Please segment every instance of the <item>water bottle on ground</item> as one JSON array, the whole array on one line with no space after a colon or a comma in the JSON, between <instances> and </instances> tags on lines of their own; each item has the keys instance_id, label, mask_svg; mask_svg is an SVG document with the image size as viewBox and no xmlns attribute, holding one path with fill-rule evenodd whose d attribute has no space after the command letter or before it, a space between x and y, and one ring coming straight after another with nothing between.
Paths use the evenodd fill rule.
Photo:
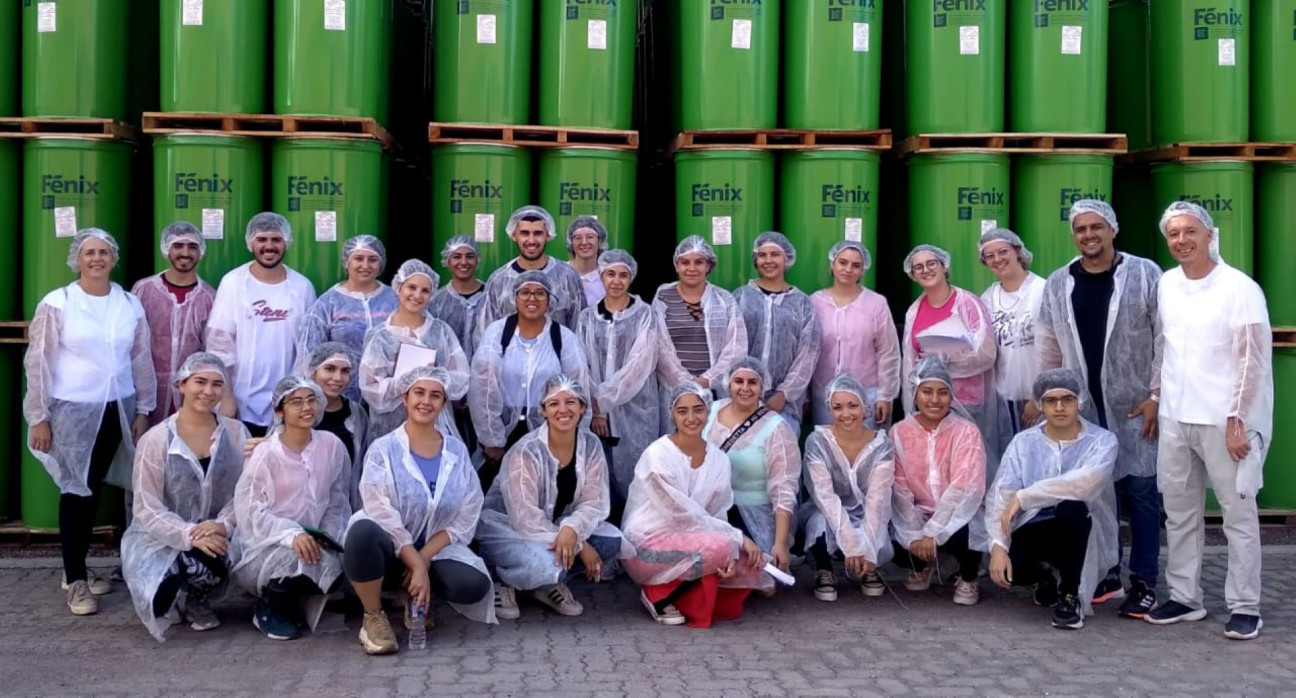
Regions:
<instances>
[{"instance_id":1,"label":"water bottle on ground","mask_svg":"<svg viewBox=\"0 0 1296 698\"><path fill-rule=\"evenodd\" d=\"M426 646L426 608L416 600L411 599L406 610L407 615L408 637L407 647L412 650L423 650Z\"/></svg>"}]
</instances>

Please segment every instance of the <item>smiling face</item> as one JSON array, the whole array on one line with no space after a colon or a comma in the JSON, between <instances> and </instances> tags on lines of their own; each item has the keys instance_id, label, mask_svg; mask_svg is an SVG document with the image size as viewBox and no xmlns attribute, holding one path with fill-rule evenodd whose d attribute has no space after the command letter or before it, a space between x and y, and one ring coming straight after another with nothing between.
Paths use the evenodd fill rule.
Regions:
<instances>
[{"instance_id":1,"label":"smiling face","mask_svg":"<svg viewBox=\"0 0 1296 698\"><path fill-rule=\"evenodd\" d=\"M515 299L520 318L533 321L542 320L548 310L550 297L547 291L540 284L528 283L518 289Z\"/></svg>"},{"instance_id":2,"label":"smiling face","mask_svg":"<svg viewBox=\"0 0 1296 698\"><path fill-rule=\"evenodd\" d=\"M706 283L707 276L711 268L710 263L706 257L699 253L691 253L680 256L676 261L675 266L680 283L687 287L696 287Z\"/></svg>"},{"instance_id":3,"label":"smiling face","mask_svg":"<svg viewBox=\"0 0 1296 698\"><path fill-rule=\"evenodd\" d=\"M728 389L734 405L744 411L754 410L759 406L761 397L763 393L763 386L760 376L749 370L739 370L730 378Z\"/></svg>"},{"instance_id":4,"label":"smiling face","mask_svg":"<svg viewBox=\"0 0 1296 698\"><path fill-rule=\"evenodd\" d=\"M446 402L445 388L439 382L427 379L416 381L404 395L403 400L407 413L407 419L412 423L425 427L434 425Z\"/></svg>"},{"instance_id":5,"label":"smiling face","mask_svg":"<svg viewBox=\"0 0 1296 698\"><path fill-rule=\"evenodd\" d=\"M1054 390L1045 393L1041 401L1042 411L1050 426L1060 430L1067 430L1071 428L1077 423L1079 416L1079 401L1076 395L1068 391L1060 390Z\"/></svg>"},{"instance_id":6,"label":"smiling face","mask_svg":"<svg viewBox=\"0 0 1296 698\"><path fill-rule=\"evenodd\" d=\"M77 265L81 278L89 280L103 280L107 279L116 261L111 246L104 240L92 237L83 242L77 255Z\"/></svg>"},{"instance_id":7,"label":"smiling face","mask_svg":"<svg viewBox=\"0 0 1296 698\"><path fill-rule=\"evenodd\" d=\"M1080 255L1088 259L1097 259L1103 257L1114 250L1114 243L1115 231L1108 223L1104 217L1096 213L1085 213L1077 216L1072 222L1073 240Z\"/></svg>"},{"instance_id":8,"label":"smiling face","mask_svg":"<svg viewBox=\"0 0 1296 698\"><path fill-rule=\"evenodd\" d=\"M173 241L168 250L167 258L171 268L180 273L188 273L193 271L200 260L201 254L199 244L193 240L181 238Z\"/></svg>"},{"instance_id":9,"label":"smiling face","mask_svg":"<svg viewBox=\"0 0 1296 698\"><path fill-rule=\"evenodd\" d=\"M688 394L676 401L672 409L671 417L677 433L683 436L694 438L700 438L703 429L709 417L709 409L701 398L696 395Z\"/></svg>"},{"instance_id":10,"label":"smiling face","mask_svg":"<svg viewBox=\"0 0 1296 698\"><path fill-rule=\"evenodd\" d=\"M179 383L179 389L183 397L182 404L182 409L189 408L205 414L213 412L218 408L223 397L225 388L224 378L220 373L212 371L195 373Z\"/></svg>"},{"instance_id":11,"label":"smiling face","mask_svg":"<svg viewBox=\"0 0 1296 698\"><path fill-rule=\"evenodd\" d=\"M626 297L631 280L630 271L625 266L616 265L608 268L600 275L607 297L614 300L620 300Z\"/></svg>"},{"instance_id":12,"label":"smiling face","mask_svg":"<svg viewBox=\"0 0 1296 698\"><path fill-rule=\"evenodd\" d=\"M863 424L864 416L864 405L857 395L849 392L840 391L831 394L829 405L835 425L844 430L851 431L857 429Z\"/></svg>"},{"instance_id":13,"label":"smiling face","mask_svg":"<svg viewBox=\"0 0 1296 698\"><path fill-rule=\"evenodd\" d=\"M280 265L287 247L286 241L281 233L277 231L257 231L254 235L252 241L252 250L256 263L263 268L272 269Z\"/></svg>"},{"instance_id":14,"label":"smiling face","mask_svg":"<svg viewBox=\"0 0 1296 698\"><path fill-rule=\"evenodd\" d=\"M831 265L831 272L836 283L854 286L858 284L864 273L863 259L861 254L855 249L846 249L836 256Z\"/></svg>"},{"instance_id":15,"label":"smiling face","mask_svg":"<svg viewBox=\"0 0 1296 698\"><path fill-rule=\"evenodd\" d=\"M564 391L560 391L546 398L541 405L541 411L551 431L562 433L569 433L575 431L586 408L577 395Z\"/></svg>"},{"instance_id":16,"label":"smiling face","mask_svg":"<svg viewBox=\"0 0 1296 698\"><path fill-rule=\"evenodd\" d=\"M1018 251L1013 245L1001 240L997 240L986 245L981 253L981 261L1001 280L1007 278L1014 278L1024 270L1021 265Z\"/></svg>"},{"instance_id":17,"label":"smiling face","mask_svg":"<svg viewBox=\"0 0 1296 698\"><path fill-rule=\"evenodd\" d=\"M599 253L599 236L595 230L588 228L581 228L572 232L569 238L573 253L576 258L587 261L596 260Z\"/></svg>"},{"instance_id":18,"label":"smiling face","mask_svg":"<svg viewBox=\"0 0 1296 698\"><path fill-rule=\"evenodd\" d=\"M424 313L432 296L432 283L429 278L421 274L415 274L402 282L397 290L397 294L401 304L402 309L409 313L418 314Z\"/></svg>"},{"instance_id":19,"label":"smiling face","mask_svg":"<svg viewBox=\"0 0 1296 698\"><path fill-rule=\"evenodd\" d=\"M312 375L312 380L318 384L324 391L326 398L333 399L339 397L350 383L353 371L349 362L339 358L332 358L321 364Z\"/></svg>"},{"instance_id":20,"label":"smiling face","mask_svg":"<svg viewBox=\"0 0 1296 698\"><path fill-rule=\"evenodd\" d=\"M541 220L528 221L524 219L517 224L514 233L513 238L518 248L520 257L528 261L537 261L545 254L545 247L549 238L545 223Z\"/></svg>"},{"instance_id":21,"label":"smiling face","mask_svg":"<svg viewBox=\"0 0 1296 698\"><path fill-rule=\"evenodd\" d=\"M298 388L285 397L276 410L276 414L281 415L285 425L293 428L310 430L314 428L320 407L318 399L314 391L308 388Z\"/></svg>"},{"instance_id":22,"label":"smiling face","mask_svg":"<svg viewBox=\"0 0 1296 698\"><path fill-rule=\"evenodd\" d=\"M782 249L776 245L762 245L756 252L755 267L763 279L775 281L782 280L786 271L787 258Z\"/></svg>"},{"instance_id":23,"label":"smiling face","mask_svg":"<svg viewBox=\"0 0 1296 698\"><path fill-rule=\"evenodd\" d=\"M479 264L478 254L468 247L462 247L453 251L448 258L447 265L455 279L462 282L473 279Z\"/></svg>"},{"instance_id":24,"label":"smiling face","mask_svg":"<svg viewBox=\"0 0 1296 698\"><path fill-rule=\"evenodd\" d=\"M1194 216L1182 215L1171 218L1166 227L1166 242L1174 259L1183 266L1192 266L1209 260L1209 248L1213 232Z\"/></svg>"},{"instance_id":25,"label":"smiling face","mask_svg":"<svg viewBox=\"0 0 1296 698\"><path fill-rule=\"evenodd\" d=\"M925 291L941 288L947 283L946 274L946 268L936 255L926 251L915 254L911 262L911 274L914 281Z\"/></svg>"},{"instance_id":26,"label":"smiling face","mask_svg":"<svg viewBox=\"0 0 1296 698\"><path fill-rule=\"evenodd\" d=\"M382 262L381 258L377 253L367 249L360 249L353 252L348 259L346 266L347 278L351 281L363 284L367 284L375 281L381 270Z\"/></svg>"},{"instance_id":27,"label":"smiling face","mask_svg":"<svg viewBox=\"0 0 1296 698\"><path fill-rule=\"evenodd\" d=\"M948 416L952 400L952 396L949 386L939 381L928 381L919 385L915 398L915 404L920 414L932 423L938 423Z\"/></svg>"}]
</instances>

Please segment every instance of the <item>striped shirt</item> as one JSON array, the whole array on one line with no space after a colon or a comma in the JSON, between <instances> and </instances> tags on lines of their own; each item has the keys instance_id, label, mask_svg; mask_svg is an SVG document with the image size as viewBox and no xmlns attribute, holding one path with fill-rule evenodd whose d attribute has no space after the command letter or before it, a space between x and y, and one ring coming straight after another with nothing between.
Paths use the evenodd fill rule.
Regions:
<instances>
[{"instance_id":1,"label":"striped shirt","mask_svg":"<svg viewBox=\"0 0 1296 698\"><path fill-rule=\"evenodd\" d=\"M662 289L659 298L666 306L665 323L676 354L684 368L693 376L699 376L711 368L711 360L706 331L705 316L700 302L695 305L685 302L675 287Z\"/></svg>"}]
</instances>

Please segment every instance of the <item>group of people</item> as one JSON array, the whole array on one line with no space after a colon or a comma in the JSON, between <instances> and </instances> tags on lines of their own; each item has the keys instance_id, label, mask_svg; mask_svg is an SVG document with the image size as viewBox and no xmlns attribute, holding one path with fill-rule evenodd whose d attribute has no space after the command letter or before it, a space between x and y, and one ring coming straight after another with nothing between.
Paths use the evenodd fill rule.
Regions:
<instances>
[{"instance_id":1,"label":"group of people","mask_svg":"<svg viewBox=\"0 0 1296 698\"><path fill-rule=\"evenodd\" d=\"M142 622L158 640L178 621L202 631L220 624L209 602L232 584L257 598L252 622L268 637L285 641L316 625L329 595L345 590L365 609L359 640L371 655L397 651L398 640L383 607L383 592L403 592L407 628L430 628L433 598L482 623L519 617L519 591L562 616L583 613L567 582L576 574L596 583L624 572L638 585L644 610L659 624L701 627L739 616L750 591L772 594L798 554L815 567L814 597L837 600L840 566L867 597L886 594L885 562L909 569L904 588L921 592L952 559L954 604L976 605L983 566L996 586L1030 586L1057 628L1079 629L1094 605L1121 598L1120 615L1162 625L1204 618L1200 573L1205 487L1215 489L1229 545L1227 637L1246 640L1259 634L1260 552L1255 498L1272 429L1271 335L1264 298L1255 283L1218 257L1218 231L1205 209L1183 202L1169 207L1159 225L1179 266L1163 275L1151 261L1116 251L1116 214L1102 201L1083 200L1070 209L1077 258L1045 279L1030 272L1031 254L1011 230L993 229L980 237L980 259L999 279L980 296L949 284L950 255L920 244L903 261L920 290L899 334L884 297L860 285L872 258L859 242L841 241L827 255L834 284L809 296L785 280L797 250L780 232L762 233L751 248L755 278L732 293L708 282L717 254L700 236L680 241L672 257L679 280L660 287L650 304L629 291L639 268L629 252L606 249L607 231L595 217L578 217L566 230L570 263L545 254L556 225L547 211L530 205L515 212L506 227L519 255L481 282L475 241L455 236L441 251L449 285L429 263L409 259L383 284L386 250L372 235L353 236L341 246L346 279L318 296L309 281L282 263L293 233L283 216L263 212L248 222L246 240L254 260L226 274L215 291L196 275L206 242L194 225L173 223L160 236L169 267L125 292L108 279L118 251L109 233L89 228L73 237L68 262L79 279L43 298L31 323L24 408L30 447L62 490L59 508L67 605L74 615L92 614L112 583L85 568L91 527L104 482L128 488L132 518L122 541L122 572ZM1160 500L1167 514L1169 599L1157 603ZM1118 512L1130 518L1129 584L1122 582Z\"/></svg>"}]
</instances>

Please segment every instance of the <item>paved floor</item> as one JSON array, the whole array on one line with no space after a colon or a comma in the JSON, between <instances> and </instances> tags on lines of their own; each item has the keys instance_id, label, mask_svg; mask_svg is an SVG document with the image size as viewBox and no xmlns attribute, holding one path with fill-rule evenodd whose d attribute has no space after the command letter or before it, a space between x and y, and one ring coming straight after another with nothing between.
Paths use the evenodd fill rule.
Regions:
<instances>
[{"instance_id":1,"label":"paved floor","mask_svg":"<svg viewBox=\"0 0 1296 698\"><path fill-rule=\"evenodd\" d=\"M241 598L224 607L225 626L202 635L176 626L165 644L155 643L137 622L124 587L101 600L101 613L89 618L72 618L63 604L56 559L0 561L0 696L392 696L409 695L590 696L627 695L651 697L686 696L1247 696L1296 695L1296 547L1266 548L1264 633L1248 644L1222 637L1224 552L1214 549L1206 556L1205 578L1210 616L1206 621L1163 628L1117 618L1113 606L1104 607L1077 633L1048 628L1049 611L1032 606L1025 591L1002 592L983 582L983 603L971 609L952 605L948 587L869 600L844 587L837 603L816 602L805 586L810 570L797 569L803 585L770 599L754 599L743 618L705 631L656 626L639 607L635 587L623 579L608 585L574 585L587 614L576 619L553 616L524 601L521 620L490 627L468 622L442 606L427 650L375 658L363 656L355 637L356 619L344 631L279 644L265 639L248 623L249 601Z\"/></svg>"}]
</instances>

